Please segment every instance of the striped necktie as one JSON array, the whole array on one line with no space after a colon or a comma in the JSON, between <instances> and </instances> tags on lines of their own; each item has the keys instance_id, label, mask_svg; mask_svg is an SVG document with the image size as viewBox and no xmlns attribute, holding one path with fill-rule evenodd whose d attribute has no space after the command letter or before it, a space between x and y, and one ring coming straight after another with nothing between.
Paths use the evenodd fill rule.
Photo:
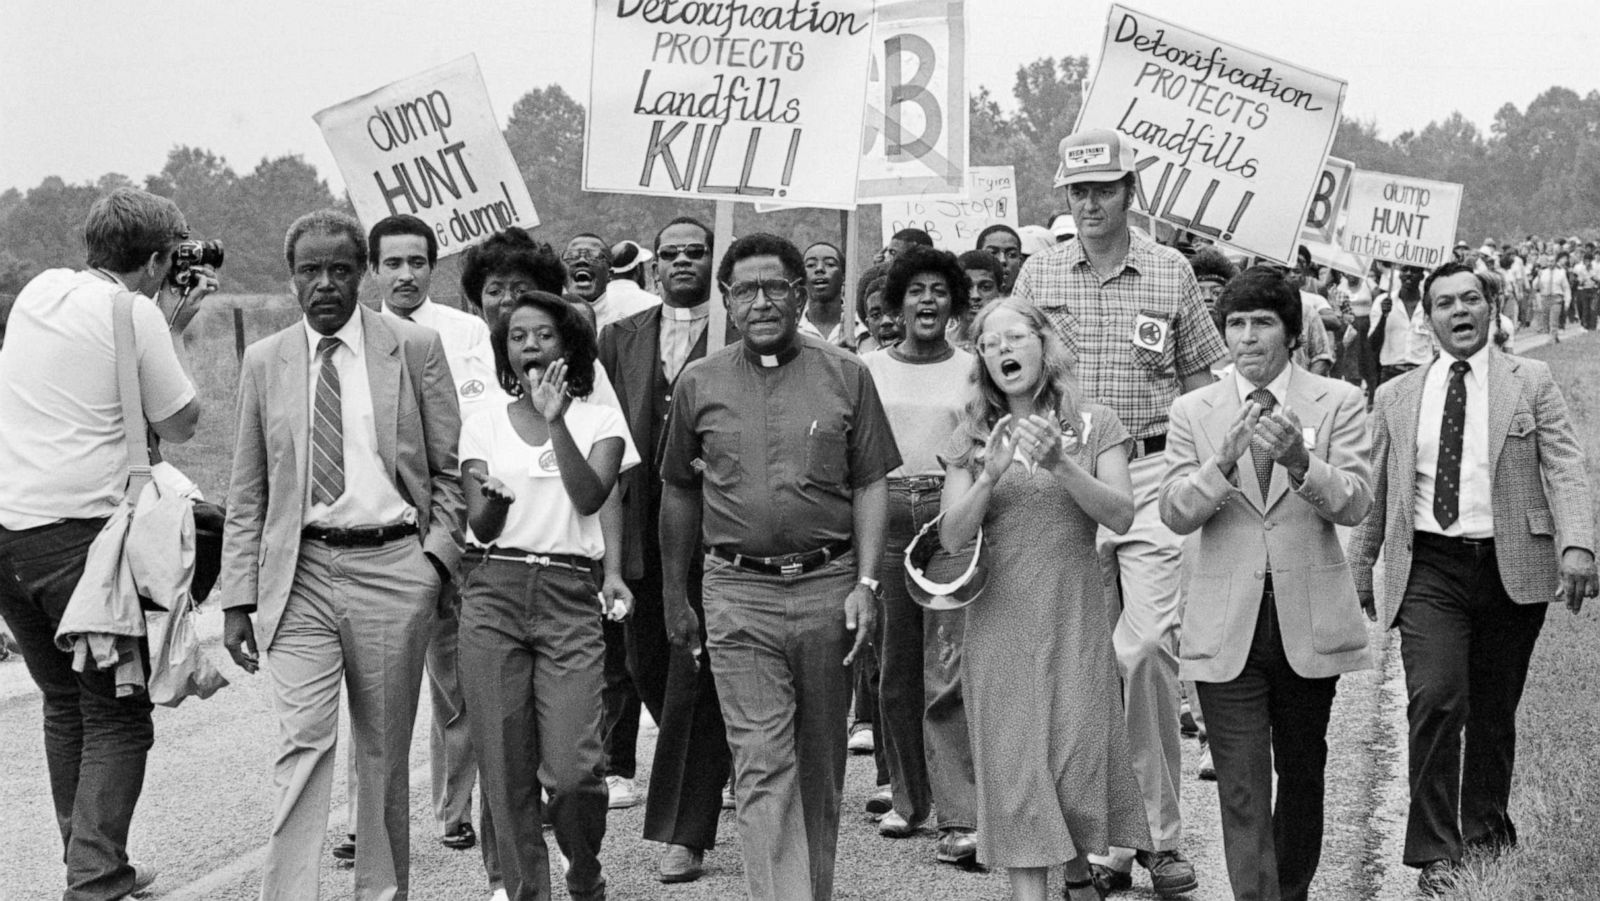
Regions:
<instances>
[{"instance_id":1,"label":"striped necktie","mask_svg":"<svg viewBox=\"0 0 1600 901\"><path fill-rule=\"evenodd\" d=\"M323 337L317 346L320 364L313 414L312 445L312 498L314 503L330 504L343 494L345 485L343 433L340 378L332 357L342 343L337 337Z\"/></svg>"}]
</instances>

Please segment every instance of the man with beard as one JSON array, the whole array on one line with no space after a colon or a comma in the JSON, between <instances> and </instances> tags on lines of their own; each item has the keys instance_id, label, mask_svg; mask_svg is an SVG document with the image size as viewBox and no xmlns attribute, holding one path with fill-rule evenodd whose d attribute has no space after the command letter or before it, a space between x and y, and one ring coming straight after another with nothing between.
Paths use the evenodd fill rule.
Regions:
<instances>
[{"instance_id":1,"label":"man with beard","mask_svg":"<svg viewBox=\"0 0 1600 901\"><path fill-rule=\"evenodd\" d=\"M612 256L607 244L602 238L591 233L582 233L570 239L560 259L568 271L565 292L591 305L600 328L643 309L649 305L649 301L622 292L613 298L608 289L611 276Z\"/></svg>"},{"instance_id":2,"label":"man with beard","mask_svg":"<svg viewBox=\"0 0 1600 901\"><path fill-rule=\"evenodd\" d=\"M623 508L622 546L625 576L636 605L626 625L627 665L643 704L659 726L650 790L646 801L644 838L667 844L658 865L658 878L667 883L694 881L703 873L703 854L714 845L722 804L722 792L731 760L710 663L668 643L663 608L660 532L657 528L661 502L661 482L656 448L660 448L674 385L687 366L707 354L713 233L694 218L678 217L656 236L654 254L660 265L661 302L609 325L600 332L599 360L614 376L616 393L635 444L646 450L642 465L624 472L620 480ZM699 609L700 574L697 567L687 580L689 603Z\"/></svg>"}]
</instances>

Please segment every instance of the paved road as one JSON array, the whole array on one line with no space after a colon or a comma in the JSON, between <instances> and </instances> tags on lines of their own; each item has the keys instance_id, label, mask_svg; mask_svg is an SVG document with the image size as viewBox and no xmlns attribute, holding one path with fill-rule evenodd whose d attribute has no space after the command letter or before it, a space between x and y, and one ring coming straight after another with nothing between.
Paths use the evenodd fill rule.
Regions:
<instances>
[{"instance_id":1,"label":"paved road","mask_svg":"<svg viewBox=\"0 0 1600 901\"><path fill-rule=\"evenodd\" d=\"M270 768L276 733L263 678L243 676L219 647L220 613L212 609L202 616L202 632L212 657L235 684L211 699L156 712L157 741L131 843L135 857L160 867L163 875L147 898L169 901L244 901L255 897L271 805ZM1380 669L1342 678L1329 732L1330 758L1324 857L1311 897L1322 901L1409 898L1414 875L1397 864L1404 813L1404 696L1396 652L1374 626ZM38 694L20 661L0 665L0 838L0 901L49 901L60 896L60 852L44 772ZM1003 873L967 873L933 863L933 834L897 841L880 838L862 808L873 782L870 757L855 757L850 764L841 834L837 897L841 901L938 901L942 899L1004 899L1008 893ZM724 844L707 856L707 877L692 885L665 887L653 880L657 845L641 841L642 807L612 812L603 856L613 899L741 899L743 887L731 813L724 816ZM426 744L427 704L422 703L412 754L413 897L421 901L487 898L478 852L453 852L440 847L428 805ZM1200 873L1201 889L1189 896L1196 901L1230 898L1222 862L1215 785L1193 779L1198 747L1189 742L1182 790L1188 850ZM350 871L324 863L322 898L350 898ZM336 782L330 841L343 831L343 773ZM1147 878L1136 868L1135 889L1124 898L1153 898ZM654 730L646 727L639 758L647 768ZM1531 335L1516 342L1519 352L1545 342L1544 336Z\"/></svg>"}]
</instances>

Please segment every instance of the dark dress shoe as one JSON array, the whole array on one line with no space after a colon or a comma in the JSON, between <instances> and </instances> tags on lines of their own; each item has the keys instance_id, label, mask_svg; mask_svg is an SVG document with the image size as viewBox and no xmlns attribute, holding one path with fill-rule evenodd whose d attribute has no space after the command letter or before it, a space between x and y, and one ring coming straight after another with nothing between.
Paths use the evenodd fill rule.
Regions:
<instances>
[{"instance_id":1,"label":"dark dress shoe","mask_svg":"<svg viewBox=\"0 0 1600 901\"><path fill-rule=\"evenodd\" d=\"M441 842L445 847L454 850L465 850L470 849L476 845L477 841L476 833L470 823L460 823L453 829L449 831L442 837Z\"/></svg>"},{"instance_id":2,"label":"dark dress shoe","mask_svg":"<svg viewBox=\"0 0 1600 901\"><path fill-rule=\"evenodd\" d=\"M346 841L336 844L331 851L332 856L335 860L344 861L353 861L355 856L356 847L354 834L349 834Z\"/></svg>"},{"instance_id":3,"label":"dark dress shoe","mask_svg":"<svg viewBox=\"0 0 1600 901\"><path fill-rule=\"evenodd\" d=\"M658 878L663 884L683 883L695 881L703 875L703 852L683 845L669 844L658 861Z\"/></svg>"},{"instance_id":4,"label":"dark dress shoe","mask_svg":"<svg viewBox=\"0 0 1600 901\"><path fill-rule=\"evenodd\" d=\"M1424 865L1418 878L1418 888L1424 898L1435 898L1441 896L1454 886L1456 863L1448 860L1435 860Z\"/></svg>"},{"instance_id":5,"label":"dark dress shoe","mask_svg":"<svg viewBox=\"0 0 1600 901\"><path fill-rule=\"evenodd\" d=\"M1090 863L1091 878L1102 895L1118 891L1126 891L1132 888L1133 883L1131 873L1118 870L1101 864Z\"/></svg>"},{"instance_id":6,"label":"dark dress shoe","mask_svg":"<svg viewBox=\"0 0 1600 901\"><path fill-rule=\"evenodd\" d=\"M1151 852L1137 851L1134 859L1149 870L1154 890L1158 896L1166 898L1194 891L1198 888L1198 880L1193 866L1181 852L1176 850Z\"/></svg>"}]
</instances>

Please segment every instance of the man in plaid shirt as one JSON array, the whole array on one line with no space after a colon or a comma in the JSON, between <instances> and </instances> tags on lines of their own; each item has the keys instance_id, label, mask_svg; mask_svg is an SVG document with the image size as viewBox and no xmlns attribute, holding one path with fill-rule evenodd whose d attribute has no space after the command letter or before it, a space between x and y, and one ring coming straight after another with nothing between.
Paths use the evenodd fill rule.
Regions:
<instances>
[{"instance_id":1,"label":"man in plaid shirt","mask_svg":"<svg viewBox=\"0 0 1600 901\"><path fill-rule=\"evenodd\" d=\"M1133 151L1113 131L1092 129L1063 138L1055 186L1065 188L1079 237L1028 258L1016 280L1013 296L1032 302L1048 315L1071 352L1083 397L1112 407L1135 439L1131 469L1136 507L1135 525L1123 536L1101 528L1097 544L1108 575L1117 572L1121 610L1113 640L1124 678L1126 718L1155 852L1114 850L1111 858L1094 863L1095 878L1107 889L1129 888L1134 858L1150 870L1154 888L1162 897L1193 891L1198 885L1193 866L1180 851L1182 827L1178 793L1182 764L1178 706L1178 658L1180 539L1160 522L1157 507L1169 408L1178 395L1212 382L1211 367L1228 354L1204 306L1192 269L1179 253L1130 230L1127 219L1136 180Z\"/></svg>"}]
</instances>

